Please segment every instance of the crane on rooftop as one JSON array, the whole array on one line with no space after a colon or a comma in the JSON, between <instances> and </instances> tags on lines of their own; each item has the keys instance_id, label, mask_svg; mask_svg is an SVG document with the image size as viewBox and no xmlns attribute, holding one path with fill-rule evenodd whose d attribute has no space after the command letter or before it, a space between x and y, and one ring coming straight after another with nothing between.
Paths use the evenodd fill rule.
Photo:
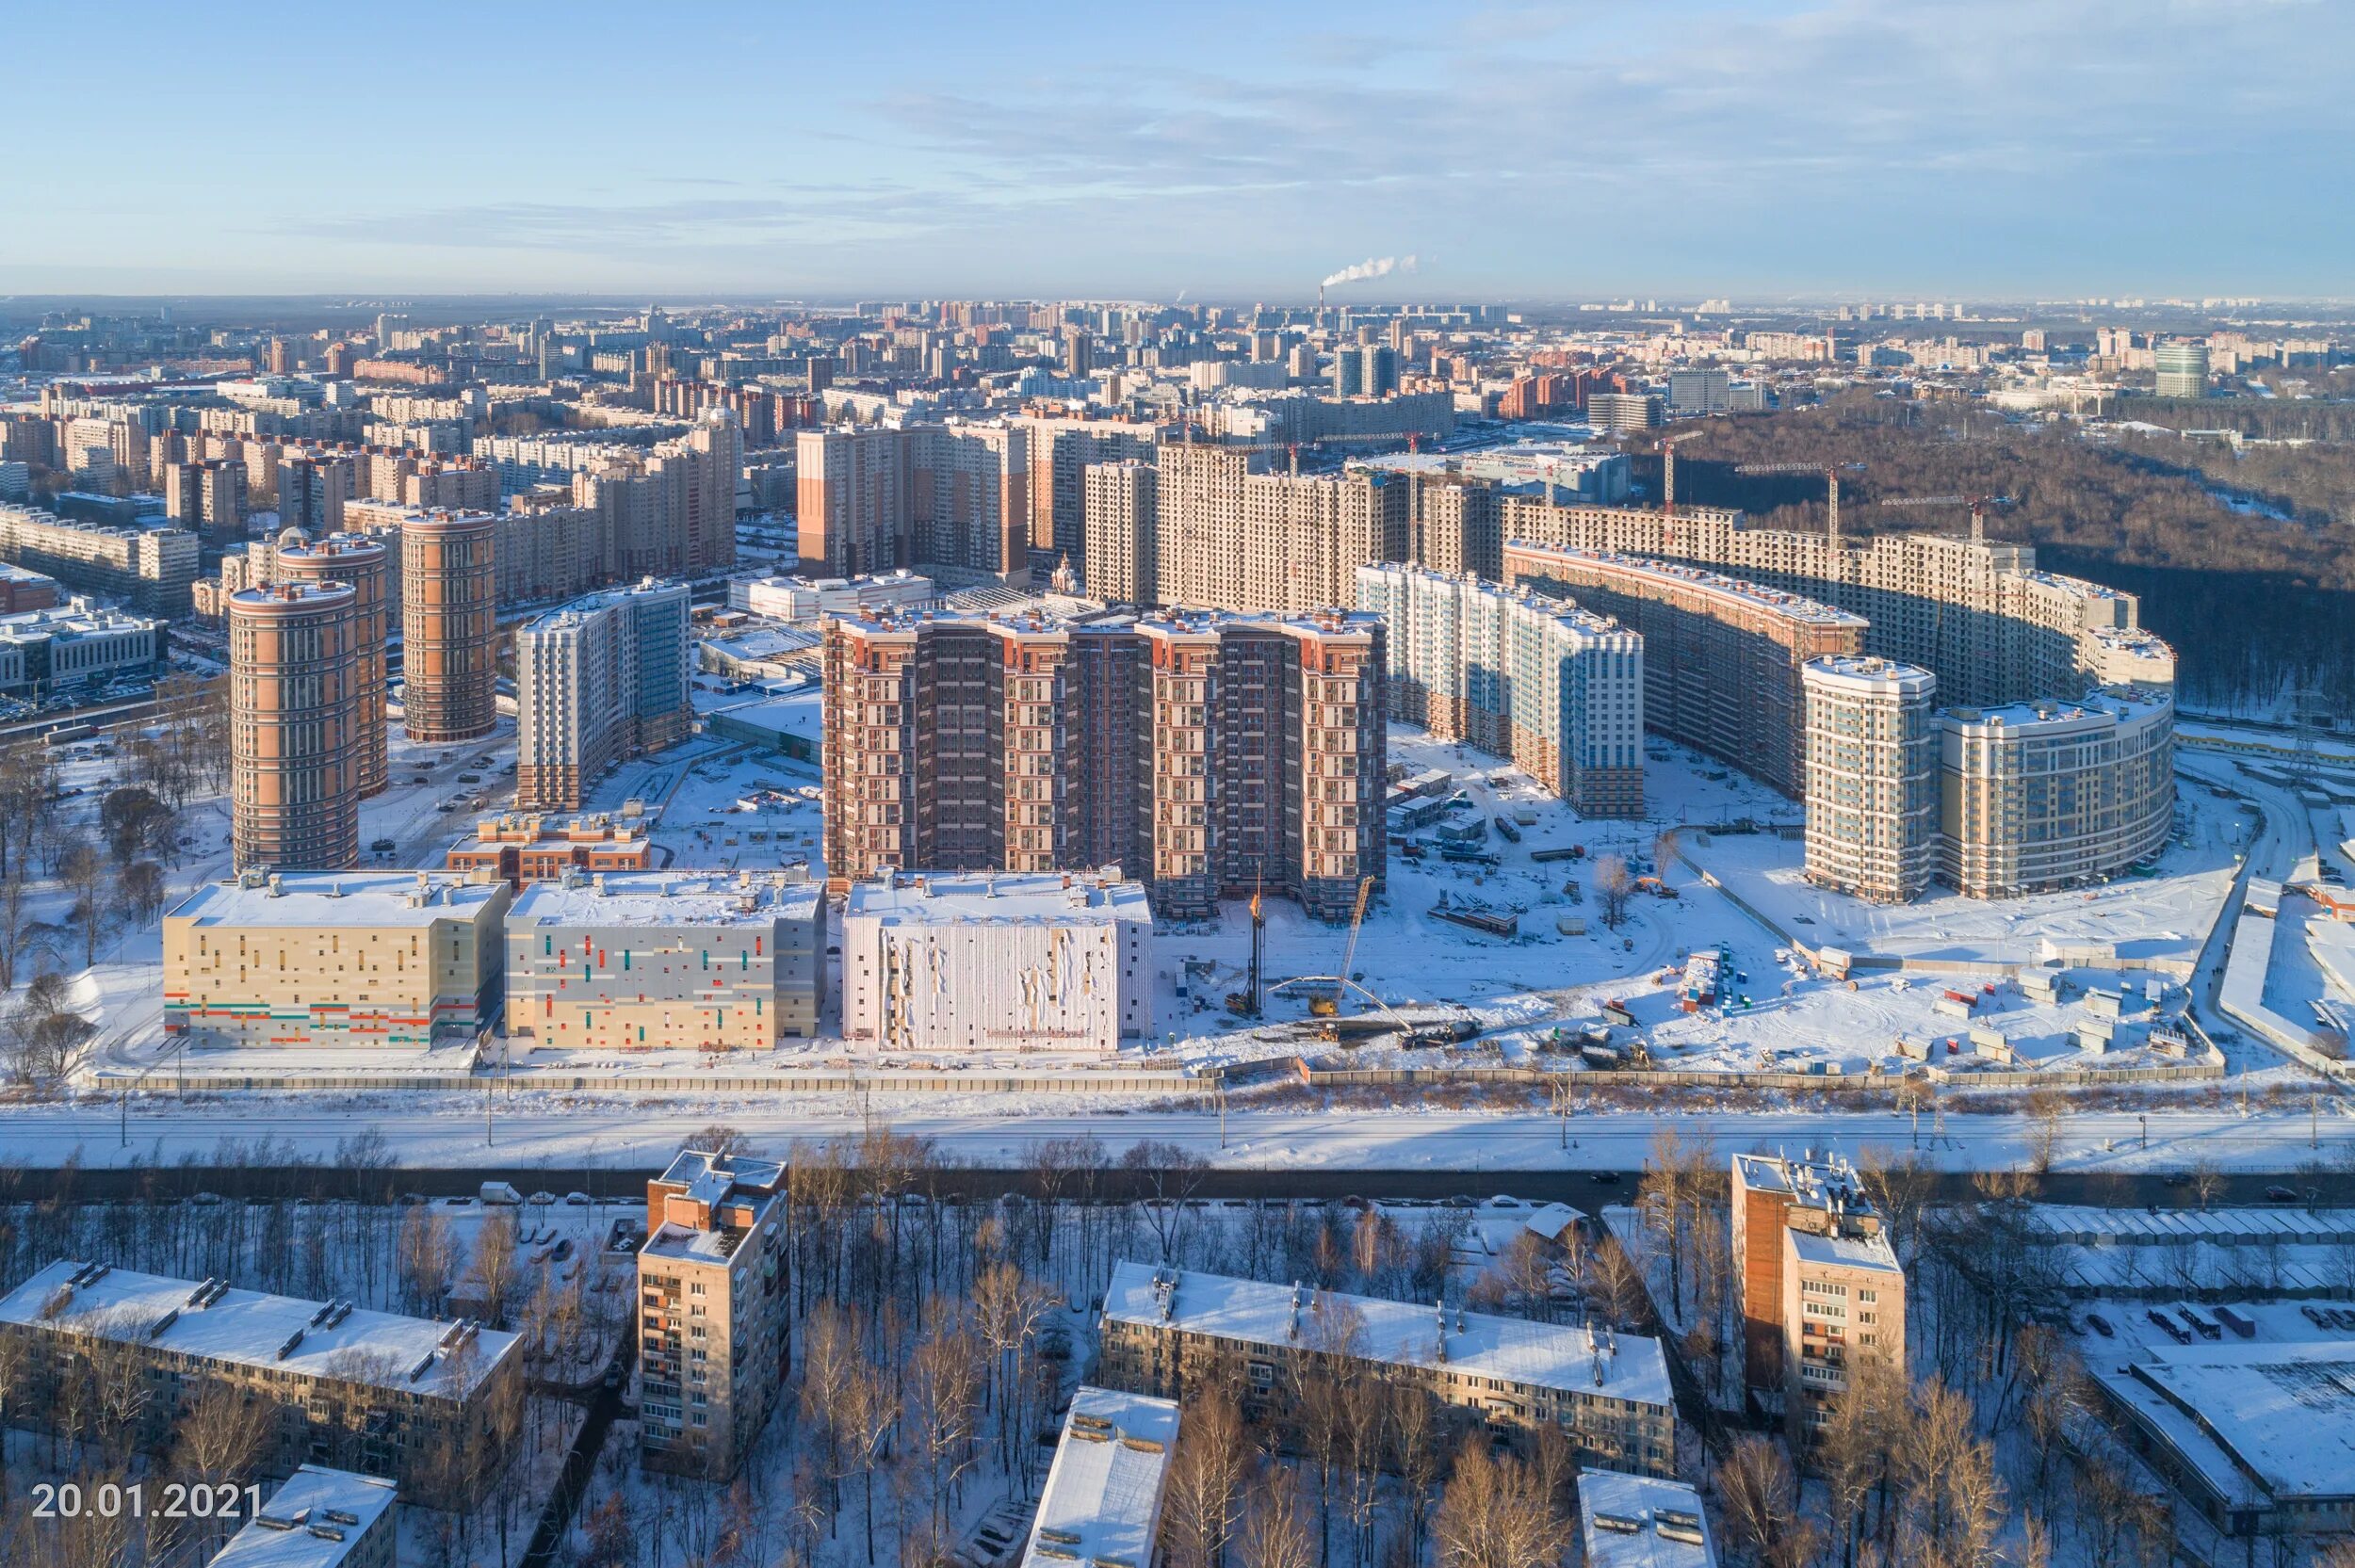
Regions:
<instances>
[{"instance_id":1,"label":"crane on rooftop","mask_svg":"<svg viewBox=\"0 0 2355 1568\"><path fill-rule=\"evenodd\" d=\"M1827 542L1835 553L1840 547L1839 515L1840 476L1843 470L1861 471L1863 463L1831 464L1806 462L1739 464L1734 471L1744 476L1800 475L1820 476L1826 479L1827 486Z\"/></svg>"},{"instance_id":2,"label":"crane on rooftop","mask_svg":"<svg viewBox=\"0 0 2355 1568\"><path fill-rule=\"evenodd\" d=\"M1974 545L1985 544L1985 513L1990 505L2006 506L2013 504L2013 498L2006 495L1975 494L1946 494L1942 495L1895 498L1878 501L1874 504L1893 508L1947 507L1966 507L1969 510L1971 542Z\"/></svg>"}]
</instances>

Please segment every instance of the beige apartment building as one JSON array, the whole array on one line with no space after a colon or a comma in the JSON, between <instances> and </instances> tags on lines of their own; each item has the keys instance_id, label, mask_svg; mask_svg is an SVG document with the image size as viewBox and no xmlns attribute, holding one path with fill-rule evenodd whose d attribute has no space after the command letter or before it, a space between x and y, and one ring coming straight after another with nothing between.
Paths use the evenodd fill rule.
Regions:
<instances>
[{"instance_id":1,"label":"beige apartment building","mask_svg":"<svg viewBox=\"0 0 2355 1568\"><path fill-rule=\"evenodd\" d=\"M387 712L390 554L382 542L357 535L332 535L310 543L296 529L284 531L271 553L274 580L291 583L346 583L354 592L352 640L355 654L352 683L356 711L354 748L359 796L364 799L382 793L389 784Z\"/></svg>"},{"instance_id":2,"label":"beige apartment building","mask_svg":"<svg viewBox=\"0 0 2355 1568\"><path fill-rule=\"evenodd\" d=\"M1356 567L1408 558L1408 486L1403 475L1365 469L1333 477L1266 473L1260 454L1206 445L1164 444L1160 450L1154 509L1155 603L1178 606L1296 614L1354 603Z\"/></svg>"},{"instance_id":3,"label":"beige apartment building","mask_svg":"<svg viewBox=\"0 0 2355 1568\"><path fill-rule=\"evenodd\" d=\"M1875 902L1907 902L1927 888L1936 865L1939 800L1936 678L1921 668L1864 655L1835 655L1810 660L1804 667L1806 827L1805 874L1810 882Z\"/></svg>"},{"instance_id":4,"label":"beige apartment building","mask_svg":"<svg viewBox=\"0 0 2355 1568\"><path fill-rule=\"evenodd\" d=\"M200 888L166 913L162 934L165 1031L201 1046L429 1046L443 1039L472 1040L498 1019L505 919L512 894L504 881L485 873L468 879L430 872L252 873Z\"/></svg>"},{"instance_id":5,"label":"beige apartment building","mask_svg":"<svg viewBox=\"0 0 2355 1568\"><path fill-rule=\"evenodd\" d=\"M507 1463L522 1416L524 1360L518 1336L463 1320L449 1323L357 1308L349 1301L314 1301L230 1287L225 1280L194 1281L138 1273L96 1263L58 1259L0 1300L0 1330L24 1370L8 1404L8 1420L41 1430L73 1429L89 1415L91 1380L132 1370L149 1396L137 1416L136 1442L158 1445L185 1412L213 1388L231 1391L272 1413L260 1467L270 1476L289 1477L310 1463L393 1479L414 1500L429 1508L463 1511L479 1504Z\"/></svg>"},{"instance_id":6,"label":"beige apartment building","mask_svg":"<svg viewBox=\"0 0 2355 1568\"><path fill-rule=\"evenodd\" d=\"M903 567L970 573L1013 581L1028 581L1031 527L1030 433L1023 423L935 425L804 430L796 438L799 550L804 567L824 575L849 577Z\"/></svg>"},{"instance_id":7,"label":"beige apartment building","mask_svg":"<svg viewBox=\"0 0 2355 1568\"><path fill-rule=\"evenodd\" d=\"M1656 1339L1469 1311L1123 1262L1116 1264L1104 1294L1096 1382L1157 1398L1182 1399L1189 1388L1214 1384L1239 1388L1249 1418L1279 1420L1297 1398L1299 1379L1327 1362L1424 1391L1446 1414L1466 1429L1519 1444L1542 1424L1559 1428L1582 1463L1665 1478L1676 1474L1676 1411L1665 1354Z\"/></svg>"},{"instance_id":8,"label":"beige apartment building","mask_svg":"<svg viewBox=\"0 0 2355 1568\"><path fill-rule=\"evenodd\" d=\"M2164 849L2174 824L2171 703L2164 696L2131 691L2124 694L2095 692L2074 703L2044 702L1990 709L1952 708L1939 714L1940 808L1939 879L1972 897L2001 897L2082 884L2150 859Z\"/></svg>"},{"instance_id":9,"label":"beige apartment building","mask_svg":"<svg viewBox=\"0 0 2355 1568\"><path fill-rule=\"evenodd\" d=\"M205 1568L398 1568L398 1486L385 1479L305 1463L284 1481L208 1562Z\"/></svg>"},{"instance_id":10,"label":"beige apartment building","mask_svg":"<svg viewBox=\"0 0 2355 1568\"><path fill-rule=\"evenodd\" d=\"M490 514L415 511L401 516L404 729L412 742L443 744L478 738L495 728L495 519Z\"/></svg>"},{"instance_id":11,"label":"beige apartment building","mask_svg":"<svg viewBox=\"0 0 2355 1568\"><path fill-rule=\"evenodd\" d=\"M770 1418L783 1390L788 1356L790 1310L784 1222L785 1167L743 1156L686 1149L647 1188L647 1236L638 1253L639 1409L641 1463L646 1469L723 1479L735 1474Z\"/></svg>"},{"instance_id":12,"label":"beige apartment building","mask_svg":"<svg viewBox=\"0 0 2355 1568\"><path fill-rule=\"evenodd\" d=\"M1145 606L1159 603L1156 520L1158 468L1144 461L1092 464L1085 470L1083 581L1088 595L1113 604Z\"/></svg>"}]
</instances>

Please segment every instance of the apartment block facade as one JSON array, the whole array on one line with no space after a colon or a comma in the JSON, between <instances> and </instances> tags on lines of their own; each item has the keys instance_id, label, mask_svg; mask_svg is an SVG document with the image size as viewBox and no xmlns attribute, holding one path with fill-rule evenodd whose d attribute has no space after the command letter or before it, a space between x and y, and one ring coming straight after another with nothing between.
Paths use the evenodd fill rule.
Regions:
<instances>
[{"instance_id":1,"label":"apartment block facade","mask_svg":"<svg viewBox=\"0 0 2355 1568\"><path fill-rule=\"evenodd\" d=\"M242 590L228 599L233 862L237 870L335 870L356 865L359 851L359 805L362 772L361 649L356 590L347 582L291 582Z\"/></svg>"},{"instance_id":2,"label":"apartment block facade","mask_svg":"<svg viewBox=\"0 0 2355 1568\"><path fill-rule=\"evenodd\" d=\"M734 1475L766 1426L784 1389L789 1357L791 1311L785 1222L785 1167L735 1154L686 1149L647 1188L647 1236L637 1256L640 1459L645 1469L723 1480Z\"/></svg>"},{"instance_id":3,"label":"apartment block facade","mask_svg":"<svg viewBox=\"0 0 2355 1568\"><path fill-rule=\"evenodd\" d=\"M1514 761L1587 816L1636 816L1642 815L1647 652L1643 638L1617 622L1552 599L1465 575L1448 575L1413 566L1383 565L1357 569L1357 607L1386 623L1389 714L1444 739L1461 740Z\"/></svg>"},{"instance_id":4,"label":"apartment block facade","mask_svg":"<svg viewBox=\"0 0 2355 1568\"><path fill-rule=\"evenodd\" d=\"M1355 571L1361 565L1406 559L1409 546L1409 488L1402 475L1363 469L1334 477L1268 473L1259 453L1206 445L1165 444L1159 454L1154 512L1155 604L1279 614L1304 614L1355 602Z\"/></svg>"},{"instance_id":5,"label":"apartment block facade","mask_svg":"<svg viewBox=\"0 0 2355 1568\"><path fill-rule=\"evenodd\" d=\"M1742 1328L1746 1386L1784 1396L1785 1411L1804 1438L1821 1428L1862 1361L1876 1359L1902 1373L1906 1364L1907 1306L1905 1279L1879 1216L1850 1168L1836 1159L1736 1154L1732 1158L1732 1249Z\"/></svg>"},{"instance_id":6,"label":"apartment block facade","mask_svg":"<svg viewBox=\"0 0 2355 1568\"><path fill-rule=\"evenodd\" d=\"M672 745L688 736L692 723L690 608L686 585L645 580L634 587L591 596L537 618L517 630L515 639L517 699L517 809L528 811L577 810L609 768L622 759Z\"/></svg>"},{"instance_id":7,"label":"apartment block facade","mask_svg":"<svg viewBox=\"0 0 2355 1568\"><path fill-rule=\"evenodd\" d=\"M332 535L311 543L288 529L273 551L273 576L280 582L319 585L337 582L349 586L354 594L352 637L355 652L352 684L356 707L355 752L358 794L364 799L382 793L389 784L387 701L390 554L382 541L356 535Z\"/></svg>"},{"instance_id":8,"label":"apartment block facade","mask_svg":"<svg viewBox=\"0 0 2355 1568\"><path fill-rule=\"evenodd\" d=\"M1860 652L1868 627L1861 618L1786 592L1674 562L1514 542L1503 549L1503 580L1539 593L1564 597L1640 632L1644 650L1644 720L1651 729L1735 766L1785 795L1799 795L1804 780L1804 730L1800 671L1809 659Z\"/></svg>"},{"instance_id":9,"label":"apartment block facade","mask_svg":"<svg viewBox=\"0 0 2355 1568\"><path fill-rule=\"evenodd\" d=\"M226 1281L178 1279L60 1259L37 1271L0 1301L0 1329L23 1370L9 1399L9 1419L46 1430L68 1412L86 1408L90 1379L130 1371L145 1393L133 1437L142 1447L160 1444L182 1415L210 1391L226 1391L268 1413L259 1468L270 1476L288 1477L304 1463L322 1463L392 1479L414 1500L430 1509L467 1510L477 1506L504 1469L522 1420L524 1360L518 1336L468 1322L449 1323L357 1308L349 1301L313 1301L229 1287Z\"/></svg>"},{"instance_id":10,"label":"apartment block facade","mask_svg":"<svg viewBox=\"0 0 2355 1568\"><path fill-rule=\"evenodd\" d=\"M799 550L804 568L825 575L847 577L904 567L967 573L1017 583L1028 579L1032 526L1030 430L1017 423L904 426L801 431L796 442Z\"/></svg>"},{"instance_id":11,"label":"apartment block facade","mask_svg":"<svg viewBox=\"0 0 2355 1568\"><path fill-rule=\"evenodd\" d=\"M1840 655L1811 660L1802 671L1805 719L1806 877L1812 883L1874 902L1908 902L1928 887L1936 864L1939 797L1936 676L1918 667L1865 655Z\"/></svg>"},{"instance_id":12,"label":"apartment block facade","mask_svg":"<svg viewBox=\"0 0 2355 1568\"><path fill-rule=\"evenodd\" d=\"M410 511L401 517L404 730L412 742L445 744L486 736L495 727L495 521L491 514Z\"/></svg>"},{"instance_id":13,"label":"apartment block facade","mask_svg":"<svg viewBox=\"0 0 2355 1568\"><path fill-rule=\"evenodd\" d=\"M1331 612L1315 617L1174 616L1068 622L1041 618L842 616L825 632L825 860L836 892L882 869L1051 871L1117 865L1147 884L1156 911L1169 918L1209 914L1221 896L1244 897L1256 886L1299 898L1318 918L1346 918L1361 876L1383 874L1384 630L1372 617Z\"/></svg>"},{"instance_id":14,"label":"apartment block facade","mask_svg":"<svg viewBox=\"0 0 2355 1568\"><path fill-rule=\"evenodd\" d=\"M142 613L169 618L187 614L199 565L200 542L195 533L177 528L140 529L62 518L39 509L0 503L0 560L39 571L76 591L118 598Z\"/></svg>"}]
</instances>

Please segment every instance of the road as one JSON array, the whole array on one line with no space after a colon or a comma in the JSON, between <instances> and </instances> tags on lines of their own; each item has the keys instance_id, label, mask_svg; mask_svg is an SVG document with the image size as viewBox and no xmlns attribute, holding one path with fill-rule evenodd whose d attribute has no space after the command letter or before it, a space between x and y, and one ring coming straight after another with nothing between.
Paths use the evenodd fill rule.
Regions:
<instances>
[{"instance_id":1,"label":"road","mask_svg":"<svg viewBox=\"0 0 2355 1568\"><path fill-rule=\"evenodd\" d=\"M1472 1181L1483 1172L1637 1169L1663 1124L1725 1152L1761 1148L1835 1150L1854 1157L1868 1145L1901 1152L1919 1146L1925 1160L1946 1171L2017 1169L2029 1163L2037 1131L2025 1116L1947 1115L1941 1127L1896 1112L1600 1113L1570 1117L1437 1110L1245 1110L1216 1113L1044 1109L1035 1098L997 1112L894 1107L883 1112L896 1131L932 1140L943 1153L972 1164L1020 1166L1033 1141L1091 1134L1118 1151L1145 1139L1174 1143L1218 1165L1243 1168L1448 1172ZM51 1169L77 1156L87 1166L215 1158L223 1140L289 1145L307 1158L327 1158L338 1140L367 1130L382 1134L404 1166L543 1165L560 1169L654 1167L699 1130L723 1121L761 1148L857 1134L862 1123L853 1106L711 1104L492 1105L487 1139L481 1102L452 1095L429 1107L389 1109L381 1102L329 1108L309 1100L242 1099L184 1106L169 1098L134 1096L124 1145L120 1107L22 1107L0 1112L0 1142L14 1164ZM2355 1117L2327 1099L2311 1110L2184 1110L2149 1116L2126 1112L2080 1113L2064 1118L2053 1156L2056 1172L2127 1174L2182 1169L2201 1158L2236 1171L2293 1171L2305 1162L2355 1163Z\"/></svg>"}]
</instances>

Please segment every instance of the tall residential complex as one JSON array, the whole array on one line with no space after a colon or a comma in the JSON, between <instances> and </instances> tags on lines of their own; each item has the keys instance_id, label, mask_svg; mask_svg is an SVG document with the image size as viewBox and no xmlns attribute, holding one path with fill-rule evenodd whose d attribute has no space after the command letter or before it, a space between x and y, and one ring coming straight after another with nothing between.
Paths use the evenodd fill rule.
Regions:
<instances>
[{"instance_id":1,"label":"tall residential complex","mask_svg":"<svg viewBox=\"0 0 2355 1568\"><path fill-rule=\"evenodd\" d=\"M1030 547L1035 556L1069 560L1081 574L1096 597L1114 597L1096 588L1092 539L1088 537L1088 472L1093 465L1152 460L1159 445L1156 426L1110 420L1026 418L1015 422L1027 432L1029 458Z\"/></svg>"},{"instance_id":2,"label":"tall residential complex","mask_svg":"<svg viewBox=\"0 0 2355 1568\"><path fill-rule=\"evenodd\" d=\"M635 587L593 595L534 619L516 633L517 716L517 809L576 811L609 765L639 752L661 749L686 736L691 724L690 606L686 585L647 580Z\"/></svg>"},{"instance_id":3,"label":"tall residential complex","mask_svg":"<svg viewBox=\"0 0 2355 1568\"><path fill-rule=\"evenodd\" d=\"M782 1038L817 1032L824 973L825 909L818 883L724 872L568 872L529 885L514 899L507 920L505 1032L541 1045L624 1052L691 1043L705 1050L770 1049Z\"/></svg>"},{"instance_id":4,"label":"tall residential complex","mask_svg":"<svg viewBox=\"0 0 2355 1568\"><path fill-rule=\"evenodd\" d=\"M1909 901L1927 887L1936 863L1939 739L1933 723L1938 686L1936 676L1918 667L1865 655L1835 655L1810 660L1802 671L1805 720L1806 871L1811 881L1872 901Z\"/></svg>"},{"instance_id":5,"label":"tall residential complex","mask_svg":"<svg viewBox=\"0 0 2355 1568\"><path fill-rule=\"evenodd\" d=\"M430 874L345 872L244 873L234 881L203 885L165 914L163 939L164 1029L197 1045L430 1046L445 1037L470 1040L492 1027L498 1017L504 920L512 894L503 881Z\"/></svg>"},{"instance_id":6,"label":"tall residential complex","mask_svg":"<svg viewBox=\"0 0 2355 1568\"><path fill-rule=\"evenodd\" d=\"M1357 608L1382 619L1387 628L1389 713L1397 719L1512 759L1586 816L1641 816L1648 652L1645 639L1620 622L1560 602L1468 576L1444 574L1411 566L1385 565L1357 568Z\"/></svg>"},{"instance_id":7,"label":"tall residential complex","mask_svg":"<svg viewBox=\"0 0 2355 1568\"><path fill-rule=\"evenodd\" d=\"M225 461L168 464L163 477L167 518L216 546L242 541L246 531L247 499L246 472L241 465Z\"/></svg>"},{"instance_id":8,"label":"tall residential complex","mask_svg":"<svg viewBox=\"0 0 2355 1568\"><path fill-rule=\"evenodd\" d=\"M2146 861L2164 848L2174 824L2171 704L2161 697L2098 691L2073 702L2025 703L1987 709L1949 708L1937 716L1940 812L1937 849L1940 880L1970 896L1995 897L2069 886Z\"/></svg>"},{"instance_id":9,"label":"tall residential complex","mask_svg":"<svg viewBox=\"0 0 2355 1568\"><path fill-rule=\"evenodd\" d=\"M848 576L914 565L1022 581L1028 575L1032 527L1029 431L1021 423L822 429L800 431L796 445L799 550L804 568L828 575Z\"/></svg>"},{"instance_id":10,"label":"tall residential complex","mask_svg":"<svg viewBox=\"0 0 2355 1568\"><path fill-rule=\"evenodd\" d=\"M647 1233L637 1257L640 1458L645 1468L723 1479L734 1475L768 1423L786 1382L791 1317L782 1165L739 1154L685 1149L647 1187Z\"/></svg>"},{"instance_id":11,"label":"tall residential complex","mask_svg":"<svg viewBox=\"0 0 2355 1568\"><path fill-rule=\"evenodd\" d=\"M1813 1438L1860 1364L1876 1361L1902 1375L1906 1366L1906 1280L1876 1210L1852 1170L1840 1161L1736 1154L1732 1158L1731 1244L1743 1330L1745 1382L1749 1388L1778 1392L1803 1438Z\"/></svg>"},{"instance_id":12,"label":"tall residential complex","mask_svg":"<svg viewBox=\"0 0 2355 1568\"><path fill-rule=\"evenodd\" d=\"M1502 501L1504 538L1517 542L1698 563L1784 592L1801 595L1865 618L1864 653L1925 667L1938 675L1945 700L1973 705L2032 701L2118 684L2167 688L2173 681L2173 655L2163 641L2138 628L2135 595L2038 569L2034 546L1931 534L1880 534L1864 543L1832 544L1824 533L1747 527L1739 512L1686 506L1671 515L1653 509L1548 505L1507 495Z\"/></svg>"},{"instance_id":13,"label":"tall residential complex","mask_svg":"<svg viewBox=\"0 0 2355 1568\"><path fill-rule=\"evenodd\" d=\"M490 733L495 724L495 574L494 561L495 520L489 513L415 512L401 518L404 708L404 730L411 741L437 744L471 739Z\"/></svg>"},{"instance_id":14,"label":"tall residential complex","mask_svg":"<svg viewBox=\"0 0 2355 1568\"><path fill-rule=\"evenodd\" d=\"M825 637L825 864L836 892L882 869L1049 871L1115 865L1147 883L1157 913L1175 919L1211 913L1217 897L1248 895L1256 885L1298 897L1319 918L1346 918L1361 876L1380 876L1384 862L1384 631L1373 617L1330 612L1313 617L1174 616L1076 622L1027 618L847 616L828 622Z\"/></svg>"},{"instance_id":15,"label":"tall residential complex","mask_svg":"<svg viewBox=\"0 0 2355 1568\"><path fill-rule=\"evenodd\" d=\"M1736 766L1785 795L1799 795L1804 779L1801 669L1811 658L1859 652L1868 628L1863 619L1792 594L1675 562L1515 543L1504 548L1503 579L1550 595L1562 595L1633 628L1643 637L1644 721L1651 729Z\"/></svg>"},{"instance_id":16,"label":"tall residential complex","mask_svg":"<svg viewBox=\"0 0 2355 1568\"><path fill-rule=\"evenodd\" d=\"M1155 563L1152 602L1167 606L1297 614L1354 603L1357 566L1407 558L1409 486L1399 474L1361 469L1335 477L1265 473L1259 454L1209 445L1177 444L1161 448L1151 525Z\"/></svg>"},{"instance_id":17,"label":"tall residential complex","mask_svg":"<svg viewBox=\"0 0 2355 1568\"><path fill-rule=\"evenodd\" d=\"M703 410L690 432L647 452L625 447L599 446L572 476L573 504L598 516L601 538L610 542L608 579L633 579L648 575L699 577L735 563L735 506L742 464L742 429L733 412L722 407Z\"/></svg>"},{"instance_id":18,"label":"tall residential complex","mask_svg":"<svg viewBox=\"0 0 2355 1568\"><path fill-rule=\"evenodd\" d=\"M1084 476L1084 586L1090 596L1117 605L1147 606L1159 603L1156 529L1158 468L1151 462L1133 461L1090 465Z\"/></svg>"},{"instance_id":19,"label":"tall residential complex","mask_svg":"<svg viewBox=\"0 0 2355 1568\"><path fill-rule=\"evenodd\" d=\"M359 796L364 799L382 793L388 785L388 726L386 707L390 573L389 553L382 541L356 535L333 535L309 543L291 528L282 535L272 556L275 579L292 583L346 583L352 589L356 657L353 684L357 712L355 749Z\"/></svg>"},{"instance_id":20,"label":"tall residential complex","mask_svg":"<svg viewBox=\"0 0 2355 1568\"><path fill-rule=\"evenodd\" d=\"M233 863L238 870L335 870L358 863L361 762L360 652L355 590L333 581L281 584L243 590L228 600Z\"/></svg>"}]
</instances>

